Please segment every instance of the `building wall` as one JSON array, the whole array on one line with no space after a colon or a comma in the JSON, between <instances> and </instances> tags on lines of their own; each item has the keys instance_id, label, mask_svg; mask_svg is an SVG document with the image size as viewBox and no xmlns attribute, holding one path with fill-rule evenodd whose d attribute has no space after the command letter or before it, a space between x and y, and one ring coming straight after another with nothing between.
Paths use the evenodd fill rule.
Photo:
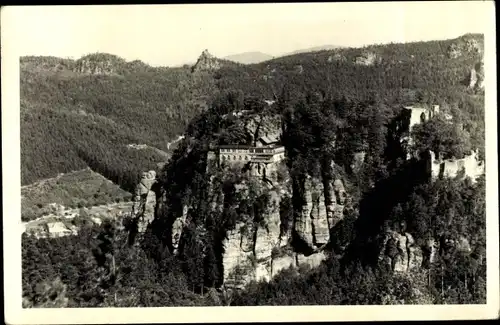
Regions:
<instances>
[{"instance_id":1,"label":"building wall","mask_svg":"<svg viewBox=\"0 0 500 325\"><path fill-rule=\"evenodd\" d=\"M411 130L411 128L415 125L419 124L432 118L439 114L440 110L439 105L433 105L430 109L426 108L414 107L406 107L404 108L411 112L410 113L409 129ZM422 119L423 116L423 121Z\"/></svg>"},{"instance_id":2,"label":"building wall","mask_svg":"<svg viewBox=\"0 0 500 325\"><path fill-rule=\"evenodd\" d=\"M219 151L219 158L220 162L235 163L259 162L260 163L279 162L285 158L285 152L284 147L272 148L266 148L260 147L262 148L221 148ZM263 159L259 159L260 156Z\"/></svg>"},{"instance_id":3,"label":"building wall","mask_svg":"<svg viewBox=\"0 0 500 325\"><path fill-rule=\"evenodd\" d=\"M412 107L410 108L405 108L411 110L410 117L409 127L410 131L411 129L414 125L420 124L422 121L422 114L423 114L425 119L423 120L427 120L429 117L429 113L427 109L423 108L420 108Z\"/></svg>"},{"instance_id":4,"label":"building wall","mask_svg":"<svg viewBox=\"0 0 500 325\"><path fill-rule=\"evenodd\" d=\"M467 156L462 159L456 159L442 160L436 159L435 155L431 150L430 155L430 172L433 179L445 177L456 177L460 172L464 171L464 177L470 177L474 181L481 175L485 173L484 163L478 160L478 155L477 151L473 151L470 155Z\"/></svg>"}]
</instances>

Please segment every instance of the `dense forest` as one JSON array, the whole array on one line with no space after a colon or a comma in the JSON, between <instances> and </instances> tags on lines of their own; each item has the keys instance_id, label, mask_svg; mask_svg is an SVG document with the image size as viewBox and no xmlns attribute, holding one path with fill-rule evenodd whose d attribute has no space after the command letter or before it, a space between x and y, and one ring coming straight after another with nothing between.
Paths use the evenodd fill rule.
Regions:
<instances>
[{"instance_id":1,"label":"dense forest","mask_svg":"<svg viewBox=\"0 0 500 325\"><path fill-rule=\"evenodd\" d=\"M467 35L456 40L399 44L298 54L250 66L226 65L212 72L194 72L187 69L143 69L139 74L125 69L127 64L121 61L120 68L108 70L109 75L79 75L63 78L55 73L23 72L25 88L21 113L27 136L23 141L23 181L28 182L60 172L89 166L130 191L136 183L139 170L152 169L158 158L127 150L126 143L145 143L167 151L166 143L180 133L187 134L158 175L164 199L142 241L133 244L127 234L129 220L105 222L102 226L82 226L79 236L37 240L23 235L23 294L25 307L142 306L188 306L400 304L437 304L486 303L485 177L475 182L458 178L431 181L419 156L408 159L395 133L393 121L400 115L403 105L440 105L442 110L453 117L453 125L439 118L421 124L412 130L413 150L421 154L431 149L447 158L459 158L475 147L484 152L484 92L480 89L471 89L466 81L469 72L480 60L482 37ZM293 195L280 204L283 218L293 220L293 211L301 207L299 183L309 177L320 177L325 181L340 177L345 181L352 203L341 222L332 229L328 245L329 257L316 268L286 269L268 282L252 282L240 291L227 291L221 288L223 241L238 222L263 223L270 197L249 185L249 195L241 198L234 187L245 177L236 171L221 168L207 169L207 152L214 144L249 144L249 137L235 118L227 118L229 112L242 110L268 116L279 115L283 124L282 142L286 150L285 170L292 182ZM438 240L440 249L435 260L418 273L396 273L379 263L379 244L388 230L411 233L416 243L422 246L429 240ZM170 227L185 205L190 207L177 254L173 254ZM224 210L216 212L210 208L212 188L219 188L224 194ZM363 151L366 157L360 169L353 168L354 155ZM262 99L276 99L273 105L265 105ZM205 104L196 106L193 97ZM46 94L42 102L39 91Z\"/></svg>"}]
</instances>

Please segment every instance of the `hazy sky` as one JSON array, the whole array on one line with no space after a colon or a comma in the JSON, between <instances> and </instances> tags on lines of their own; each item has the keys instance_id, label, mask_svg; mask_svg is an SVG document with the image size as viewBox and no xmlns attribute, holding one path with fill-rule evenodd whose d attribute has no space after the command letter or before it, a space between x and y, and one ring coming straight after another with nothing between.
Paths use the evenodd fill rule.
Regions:
<instances>
[{"instance_id":1,"label":"hazy sky","mask_svg":"<svg viewBox=\"0 0 500 325\"><path fill-rule=\"evenodd\" d=\"M205 48L218 57L249 51L259 51L273 55L277 55L303 48L322 45L359 46L376 43L397 42L453 38L469 32L485 32L485 12L493 10L493 6L476 1L449 1L451 2L395 3L339 3L208 5L118 6L47 6L2 8L2 29L9 28L15 31L15 42L3 41L3 48L15 47L19 55L48 55L77 58L89 53L104 52L115 54L129 60L139 59L153 65L177 65L194 61Z\"/></svg>"}]
</instances>

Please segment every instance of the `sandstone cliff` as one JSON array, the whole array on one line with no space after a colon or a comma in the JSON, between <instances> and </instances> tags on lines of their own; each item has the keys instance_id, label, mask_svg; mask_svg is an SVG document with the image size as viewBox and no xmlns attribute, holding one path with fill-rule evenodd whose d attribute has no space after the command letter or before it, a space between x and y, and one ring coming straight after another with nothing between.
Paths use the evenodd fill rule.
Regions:
<instances>
[{"instance_id":1,"label":"sandstone cliff","mask_svg":"<svg viewBox=\"0 0 500 325\"><path fill-rule=\"evenodd\" d=\"M301 200L303 202L302 209L295 214L294 227L294 232L299 240L306 245L306 249L313 251L322 248L322 246L328 243L330 238L330 231L339 221L343 219L344 207L347 196L342 179L337 178L332 181L318 179L311 177L307 177L303 185L303 189L297 192L303 193Z\"/></svg>"}]
</instances>

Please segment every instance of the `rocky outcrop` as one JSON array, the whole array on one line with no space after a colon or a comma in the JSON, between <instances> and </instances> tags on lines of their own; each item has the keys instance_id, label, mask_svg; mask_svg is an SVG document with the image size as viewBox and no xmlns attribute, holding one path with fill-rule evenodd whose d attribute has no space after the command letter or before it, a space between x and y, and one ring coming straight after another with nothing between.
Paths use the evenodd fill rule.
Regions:
<instances>
[{"instance_id":1,"label":"rocky outcrop","mask_svg":"<svg viewBox=\"0 0 500 325\"><path fill-rule=\"evenodd\" d=\"M365 159L366 153L363 151L359 151L361 152L356 152L354 155L353 160L350 166L352 171L356 174L360 171L363 165Z\"/></svg>"},{"instance_id":2,"label":"rocky outcrop","mask_svg":"<svg viewBox=\"0 0 500 325\"><path fill-rule=\"evenodd\" d=\"M330 237L330 231L344 216L344 209L347 197L342 179L337 178L332 181L325 181L312 177L308 177L305 182L303 190L304 196L302 200L304 203L302 210L295 214L294 232L303 244L313 251L319 249L329 241Z\"/></svg>"},{"instance_id":3,"label":"rocky outcrop","mask_svg":"<svg viewBox=\"0 0 500 325\"><path fill-rule=\"evenodd\" d=\"M243 126L251 141L253 145L258 145L257 141L262 137L266 137L266 136L275 138L279 140L282 132L281 119L281 115L262 115L252 114L242 121Z\"/></svg>"},{"instance_id":4,"label":"rocky outcrop","mask_svg":"<svg viewBox=\"0 0 500 325\"><path fill-rule=\"evenodd\" d=\"M208 50L204 50L193 67L192 66L192 71L194 72L205 71L214 71L218 70L222 67L222 63L220 59L217 58L208 52Z\"/></svg>"},{"instance_id":5,"label":"rocky outcrop","mask_svg":"<svg viewBox=\"0 0 500 325\"><path fill-rule=\"evenodd\" d=\"M368 51L365 51L360 55L354 58L354 63L358 65L370 66L380 61L381 59L382 58L378 57L376 53Z\"/></svg>"},{"instance_id":6,"label":"rocky outcrop","mask_svg":"<svg viewBox=\"0 0 500 325\"><path fill-rule=\"evenodd\" d=\"M329 63L338 62L342 62L346 61L346 57L339 53L334 53L336 54L331 55L327 58L327 62Z\"/></svg>"},{"instance_id":7,"label":"rocky outcrop","mask_svg":"<svg viewBox=\"0 0 500 325\"><path fill-rule=\"evenodd\" d=\"M422 267L423 259L422 249L416 245L412 235L408 233L401 233L390 230L383 235L382 245L380 249L379 262L386 267L394 272L408 272L417 270Z\"/></svg>"},{"instance_id":8,"label":"rocky outcrop","mask_svg":"<svg viewBox=\"0 0 500 325\"><path fill-rule=\"evenodd\" d=\"M481 60L472 68L470 70L469 75L466 81L467 81L467 85L469 89L477 91L484 89L484 64Z\"/></svg>"},{"instance_id":9,"label":"rocky outcrop","mask_svg":"<svg viewBox=\"0 0 500 325\"><path fill-rule=\"evenodd\" d=\"M460 48L456 43L450 45L447 52L448 58L453 59L455 59L461 56L462 54L462 52Z\"/></svg>"},{"instance_id":10,"label":"rocky outcrop","mask_svg":"<svg viewBox=\"0 0 500 325\"><path fill-rule=\"evenodd\" d=\"M481 56L483 53L483 46L482 42L479 42L478 39L471 37L463 37L453 43L448 47L447 52L448 58L452 59L456 59L461 57L465 55L474 56Z\"/></svg>"},{"instance_id":11,"label":"rocky outcrop","mask_svg":"<svg viewBox=\"0 0 500 325\"><path fill-rule=\"evenodd\" d=\"M186 206L184 206L182 215L181 217L176 219L172 225L172 241L173 253L177 255L179 243L185 226L186 226L187 215L190 208Z\"/></svg>"},{"instance_id":12,"label":"rocky outcrop","mask_svg":"<svg viewBox=\"0 0 500 325\"><path fill-rule=\"evenodd\" d=\"M289 234L281 230L280 202L283 188L273 188L269 190L267 187L258 185L256 195L268 194L269 198L269 202L260 222L256 222L247 218L246 222L238 222L233 230L228 231L226 238L223 243L224 249L223 259L224 277L224 286L232 288L240 288L252 280L258 281L262 280L267 281L275 275L276 271L273 271L273 261L276 251L280 251L286 247L289 247ZM249 197L249 186L244 183L237 187L238 194L244 199ZM238 209L237 205L228 209ZM275 267L282 265L278 262Z\"/></svg>"},{"instance_id":13,"label":"rocky outcrop","mask_svg":"<svg viewBox=\"0 0 500 325\"><path fill-rule=\"evenodd\" d=\"M102 75L113 75L122 74L127 63L124 59L114 55L101 53L95 53L83 57L76 61L73 70L75 72L83 74Z\"/></svg>"},{"instance_id":14,"label":"rocky outcrop","mask_svg":"<svg viewBox=\"0 0 500 325\"><path fill-rule=\"evenodd\" d=\"M477 83L478 79L476 70L474 68L470 70L469 81L468 88L470 89L474 89Z\"/></svg>"},{"instance_id":15,"label":"rocky outcrop","mask_svg":"<svg viewBox=\"0 0 500 325\"><path fill-rule=\"evenodd\" d=\"M214 164L215 157L207 153L207 172L210 176L207 192L207 208L216 216L224 216L224 220L229 220L229 227L222 242L215 243L214 247L222 246L221 254L222 266L220 283L227 289L241 288L251 281L269 281L283 269L300 267L304 265L314 267L320 264L327 256L324 249L330 238L330 230L343 218L344 208L348 203L348 197L342 180L339 176L327 179L308 177L302 188L304 207L294 213L294 202L299 194L292 190L292 180L283 164L276 163L280 177L272 177L273 183L244 172L245 166L226 167ZM173 219L163 224L170 229L172 246L175 254L181 254L179 243L183 235L189 215L188 202L176 212L164 213L160 212L158 216L167 216ZM242 118L242 125L249 134L260 137L262 132L280 130L281 122L277 117L260 117L255 115ZM298 249L294 240L297 234L305 239L307 250ZM325 174L334 175L333 164L332 169ZM158 201L159 206L163 205L163 200Z\"/></svg>"},{"instance_id":16,"label":"rocky outcrop","mask_svg":"<svg viewBox=\"0 0 500 325\"><path fill-rule=\"evenodd\" d=\"M154 186L156 182L156 171L151 171L147 172L143 172L140 183L136 187L134 195L134 203L132 209L132 215L134 219L138 226L138 232L143 233L146 229L149 224L153 221L156 203L156 195Z\"/></svg>"}]
</instances>

